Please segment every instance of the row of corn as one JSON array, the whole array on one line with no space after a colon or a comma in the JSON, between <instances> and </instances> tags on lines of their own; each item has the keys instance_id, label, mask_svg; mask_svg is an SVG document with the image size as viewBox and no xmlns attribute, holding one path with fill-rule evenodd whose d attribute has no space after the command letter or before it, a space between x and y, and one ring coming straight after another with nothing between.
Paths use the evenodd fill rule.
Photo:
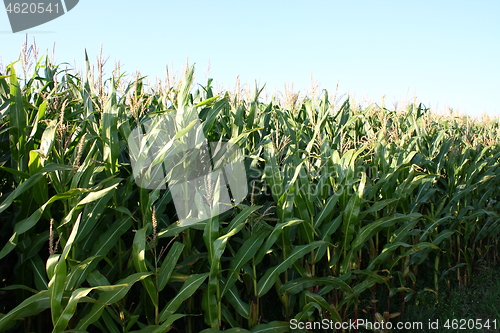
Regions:
<instances>
[{"instance_id":1,"label":"row of corn","mask_svg":"<svg viewBox=\"0 0 500 333\"><path fill-rule=\"evenodd\" d=\"M382 105L352 106L348 98L341 106L332 105L326 90L318 97L307 97L291 106L276 100L264 102L259 88L251 94L213 92L212 79L204 86L193 86L193 67L177 85L149 88L141 76L127 82L123 76L95 79L87 58L85 74L73 73L42 58L28 77L19 78L13 63L0 76L0 263L0 331L53 332L261 332L290 332L290 320L317 321L325 319L337 322L366 318L373 320L393 320L411 304L446 291L450 285L468 286L476 269L498 264L499 205L499 121L478 122L465 117L435 115L422 105L410 104L405 110L391 111ZM230 210L190 225L180 224L170 188L149 189L138 186L132 168L127 137L149 119L182 109L195 110L205 137L212 142L229 142L243 149L249 195Z\"/></svg>"}]
</instances>

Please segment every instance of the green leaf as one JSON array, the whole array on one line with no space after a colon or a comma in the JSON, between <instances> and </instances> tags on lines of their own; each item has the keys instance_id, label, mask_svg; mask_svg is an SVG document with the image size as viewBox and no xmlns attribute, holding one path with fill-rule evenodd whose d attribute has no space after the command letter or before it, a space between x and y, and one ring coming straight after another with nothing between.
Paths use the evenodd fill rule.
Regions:
<instances>
[{"instance_id":1,"label":"green leaf","mask_svg":"<svg viewBox=\"0 0 500 333\"><path fill-rule=\"evenodd\" d=\"M116 97L115 83L112 78L110 86L110 90L108 98L102 114L101 137L104 141L103 152L103 159L108 162L107 169L111 174L115 174L118 170L117 166L118 164L118 157L120 148L119 145L117 125L118 113L118 107Z\"/></svg>"},{"instance_id":2,"label":"green leaf","mask_svg":"<svg viewBox=\"0 0 500 333\"><path fill-rule=\"evenodd\" d=\"M146 226L136 231L133 243L132 253L133 257L133 262L137 272L141 273L148 272L145 255L146 245L146 232L149 226ZM141 280L143 285L150 297L153 303L154 307L158 307L158 296L156 288L151 278L146 278Z\"/></svg>"},{"instance_id":3,"label":"green leaf","mask_svg":"<svg viewBox=\"0 0 500 333\"><path fill-rule=\"evenodd\" d=\"M226 230L227 233L230 233L234 228L243 223L246 223L247 218L254 212L263 207L261 206L249 206L242 210L230 223L228 227Z\"/></svg>"},{"instance_id":4,"label":"green leaf","mask_svg":"<svg viewBox=\"0 0 500 333\"><path fill-rule=\"evenodd\" d=\"M274 321L273 322L262 324L257 325L250 330L251 333L285 333L289 332L290 328L290 322Z\"/></svg>"},{"instance_id":5,"label":"green leaf","mask_svg":"<svg viewBox=\"0 0 500 333\"><path fill-rule=\"evenodd\" d=\"M284 222L276 224L273 230L267 239L263 246L257 253L255 259L255 264L260 263L266 254L271 248L272 246L277 240L284 229L304 222L303 220L291 219Z\"/></svg>"},{"instance_id":6,"label":"green leaf","mask_svg":"<svg viewBox=\"0 0 500 333\"><path fill-rule=\"evenodd\" d=\"M375 202L373 205L371 205L369 209L363 211L360 215L360 219L364 219L367 216L372 213L377 212L384 208L388 205L399 200L399 198L393 198L389 199L385 199L380 201Z\"/></svg>"},{"instance_id":7,"label":"green leaf","mask_svg":"<svg viewBox=\"0 0 500 333\"><path fill-rule=\"evenodd\" d=\"M29 259L28 262L31 266L36 287L40 290L47 290L48 288L48 283L46 271L44 269L44 265L42 259L37 255Z\"/></svg>"},{"instance_id":8,"label":"green leaf","mask_svg":"<svg viewBox=\"0 0 500 333\"><path fill-rule=\"evenodd\" d=\"M327 223L325 223L321 229L321 240L327 243L321 245L316 253L315 258L314 257L315 261L316 262L320 261L326 252L327 249L329 245L328 242L331 242L331 235L336 232L337 229L341 226L342 220L343 215L338 215L335 219L330 221Z\"/></svg>"},{"instance_id":9,"label":"green leaf","mask_svg":"<svg viewBox=\"0 0 500 333\"><path fill-rule=\"evenodd\" d=\"M158 291L162 291L168 282L172 273L185 246L184 244L178 242L174 242L171 249L165 257L159 271L158 276Z\"/></svg>"},{"instance_id":10,"label":"green leaf","mask_svg":"<svg viewBox=\"0 0 500 333\"><path fill-rule=\"evenodd\" d=\"M66 306L61 315L54 326L53 333L61 332L67 327L69 322L73 316L76 310L76 307L79 301L89 293L89 292L95 288L79 288L74 291L71 296Z\"/></svg>"},{"instance_id":11,"label":"green leaf","mask_svg":"<svg viewBox=\"0 0 500 333\"><path fill-rule=\"evenodd\" d=\"M28 116L24 106L24 103L21 89L17 77L14 64L9 65L10 73L10 102L9 111L10 125L9 134L10 148L14 164L19 171L26 171L27 167L26 145L27 129Z\"/></svg>"},{"instance_id":12,"label":"green leaf","mask_svg":"<svg viewBox=\"0 0 500 333\"><path fill-rule=\"evenodd\" d=\"M17 289L26 290L30 292L35 294L40 292L32 288L22 285L10 285L2 288L0 288L0 290L15 290Z\"/></svg>"},{"instance_id":13,"label":"green leaf","mask_svg":"<svg viewBox=\"0 0 500 333\"><path fill-rule=\"evenodd\" d=\"M131 228L132 222L131 217L125 216L116 220L104 233L100 235L96 242L94 239L93 241L91 237L87 237L85 241L94 242L91 252L91 256L95 257L102 256L106 256L113 247L119 241L121 236Z\"/></svg>"},{"instance_id":14,"label":"green leaf","mask_svg":"<svg viewBox=\"0 0 500 333\"><path fill-rule=\"evenodd\" d=\"M215 103L213 107L212 106L204 122L203 123L203 131L205 136L208 136L209 132L212 128L217 116L222 109L227 105L228 105L228 101L227 98L224 98L219 101Z\"/></svg>"},{"instance_id":15,"label":"green leaf","mask_svg":"<svg viewBox=\"0 0 500 333\"><path fill-rule=\"evenodd\" d=\"M162 311L160 315L160 322L164 322L177 311L177 310L193 293L197 291L199 287L204 281L208 277L208 273L203 274L194 274L189 277L185 282L180 290L173 299L168 302L166 306Z\"/></svg>"},{"instance_id":16,"label":"green leaf","mask_svg":"<svg viewBox=\"0 0 500 333\"><path fill-rule=\"evenodd\" d=\"M217 100L220 97L218 96L214 96L209 98L195 105L195 107L207 106L209 104L214 104Z\"/></svg>"},{"instance_id":17,"label":"green leaf","mask_svg":"<svg viewBox=\"0 0 500 333\"><path fill-rule=\"evenodd\" d=\"M345 251L349 250L351 247L351 242L355 234L355 224L357 224L361 206L361 202L363 195L366 182L366 174L363 171L361 181L357 189L355 194L349 200L346 207L343 212L343 222L342 227L344 236L343 237L343 246L342 250Z\"/></svg>"},{"instance_id":18,"label":"green leaf","mask_svg":"<svg viewBox=\"0 0 500 333\"><path fill-rule=\"evenodd\" d=\"M106 207L107 203L113 195L114 191L109 191L102 197L88 205L85 206L84 213L85 218L84 220L84 224L81 229L77 238L78 243L81 240L85 239L92 229L94 229L98 221ZM111 183L118 185L121 180L115 180Z\"/></svg>"},{"instance_id":19,"label":"green leaf","mask_svg":"<svg viewBox=\"0 0 500 333\"><path fill-rule=\"evenodd\" d=\"M336 322L342 322L342 318L335 307L334 306L329 304L323 297L317 294L305 290L303 293L305 297L306 301L310 299L321 306L324 310L329 312L332 317L332 320Z\"/></svg>"},{"instance_id":20,"label":"green leaf","mask_svg":"<svg viewBox=\"0 0 500 333\"><path fill-rule=\"evenodd\" d=\"M41 141L40 143L40 147L38 151L40 153L42 161L44 162L48 159L50 150L51 150L54 144L54 141L57 128L57 123L56 119L51 119L48 124L47 127L42 135Z\"/></svg>"},{"instance_id":21,"label":"green leaf","mask_svg":"<svg viewBox=\"0 0 500 333\"><path fill-rule=\"evenodd\" d=\"M332 276L326 277L302 277L288 282L282 285L278 292L281 294L289 294L293 295L298 293L307 288L314 286L330 286L336 289L339 289L343 291L348 293L353 292L351 288L347 283L340 279Z\"/></svg>"},{"instance_id":22,"label":"green leaf","mask_svg":"<svg viewBox=\"0 0 500 333\"><path fill-rule=\"evenodd\" d=\"M227 292L225 293L225 297L233 307L236 312L241 316L246 319L250 318L249 317L250 311L250 305L242 300L235 285L233 283L233 286L227 289L225 288L227 284L224 280L225 279L221 279L221 284L223 284L225 289Z\"/></svg>"},{"instance_id":23,"label":"green leaf","mask_svg":"<svg viewBox=\"0 0 500 333\"><path fill-rule=\"evenodd\" d=\"M169 331L173 323L177 320L186 316L185 314L175 314L171 316L170 315L169 319L160 325L149 325L138 331L133 331L129 333L164 333Z\"/></svg>"},{"instance_id":24,"label":"green leaf","mask_svg":"<svg viewBox=\"0 0 500 333\"><path fill-rule=\"evenodd\" d=\"M25 300L4 316L0 318L0 331L7 327L12 322L19 318L28 317L34 316L44 310L50 307L49 292L46 290L31 296Z\"/></svg>"},{"instance_id":25,"label":"green leaf","mask_svg":"<svg viewBox=\"0 0 500 333\"><path fill-rule=\"evenodd\" d=\"M299 259L309 252L313 250L319 246L324 243L321 241L316 241L309 244L298 246L292 250L288 257L283 260L280 264L267 270L263 277L259 280L258 285L258 296L261 297L269 291L272 287L278 278L280 274L287 270L290 267Z\"/></svg>"},{"instance_id":26,"label":"green leaf","mask_svg":"<svg viewBox=\"0 0 500 333\"><path fill-rule=\"evenodd\" d=\"M258 249L260 249L263 242L265 238L270 232L266 229L263 229L249 237L240 248L234 257L231 261L229 274L225 285L221 293L222 298L229 289L233 286L237 279L237 276L244 264L245 264L252 258L256 255Z\"/></svg>"},{"instance_id":27,"label":"green leaf","mask_svg":"<svg viewBox=\"0 0 500 333\"><path fill-rule=\"evenodd\" d=\"M49 280L53 280L52 279L55 273L55 269L60 257L60 254L52 254L48 259L46 263L46 270Z\"/></svg>"},{"instance_id":28,"label":"green leaf","mask_svg":"<svg viewBox=\"0 0 500 333\"><path fill-rule=\"evenodd\" d=\"M352 251L356 251L372 237L378 232L383 229L391 226L399 222L403 222L412 221L421 217L421 214L417 213L414 213L406 215L399 214L395 216L382 218L365 226L358 231L357 235L352 244Z\"/></svg>"},{"instance_id":29,"label":"green leaf","mask_svg":"<svg viewBox=\"0 0 500 333\"><path fill-rule=\"evenodd\" d=\"M332 215L333 211L338 200L340 196L334 194L334 195L330 196L325 205L318 215L316 215L314 223L314 228L318 228L324 220L328 217Z\"/></svg>"},{"instance_id":30,"label":"green leaf","mask_svg":"<svg viewBox=\"0 0 500 333\"><path fill-rule=\"evenodd\" d=\"M177 132L173 139L178 139L182 137L188 133L194 126L200 120L196 119L194 120L192 120L186 127L182 129Z\"/></svg>"},{"instance_id":31,"label":"green leaf","mask_svg":"<svg viewBox=\"0 0 500 333\"><path fill-rule=\"evenodd\" d=\"M10 206L15 199L28 190L33 186L38 183L40 179L44 176L43 170L42 170L37 173L33 175L15 189L0 205L0 213L1 213ZM5 170L6 169L0 167L0 171L1 169Z\"/></svg>"},{"instance_id":32,"label":"green leaf","mask_svg":"<svg viewBox=\"0 0 500 333\"><path fill-rule=\"evenodd\" d=\"M38 205L43 205L48 199L48 192L47 179L43 177L38 183L33 186L31 194L35 200ZM29 152L29 157L28 166L30 174L34 174L42 169L42 165L41 163L39 154L38 154L33 150Z\"/></svg>"},{"instance_id":33,"label":"green leaf","mask_svg":"<svg viewBox=\"0 0 500 333\"><path fill-rule=\"evenodd\" d=\"M0 253L0 259L2 258L15 248L17 244L17 239L19 235L24 233L34 227L42 215L47 206L54 202L58 200L66 199L84 192L80 189L74 189L64 193L55 195L49 199L46 203L36 210L30 217L23 220L17 223L14 228L14 233L9 242L4 247ZM35 177L30 177L31 178L22 185L27 183Z\"/></svg>"},{"instance_id":34,"label":"green leaf","mask_svg":"<svg viewBox=\"0 0 500 333\"><path fill-rule=\"evenodd\" d=\"M116 179L112 179L111 183L112 185L106 188L93 192L92 192L87 195L75 205L63 220L61 224L57 227L60 228L72 220L73 213L79 209L79 207L98 200L107 194L107 193L116 189L122 179L118 178Z\"/></svg>"},{"instance_id":35,"label":"green leaf","mask_svg":"<svg viewBox=\"0 0 500 333\"><path fill-rule=\"evenodd\" d=\"M79 225L81 218L81 213L76 220L71 233L63 249L62 253L59 257L54 269L54 273L49 283L48 287L50 298L50 304L52 315L52 321L55 326L63 311L62 306L62 300L65 284L67 273L66 259L72 246L78 232Z\"/></svg>"},{"instance_id":36,"label":"green leaf","mask_svg":"<svg viewBox=\"0 0 500 333\"><path fill-rule=\"evenodd\" d=\"M82 262L77 265L71 269L71 271L68 275L65 288L66 291L70 291L81 284L94 269L97 264L102 258L95 256L87 258Z\"/></svg>"},{"instance_id":37,"label":"green leaf","mask_svg":"<svg viewBox=\"0 0 500 333\"><path fill-rule=\"evenodd\" d=\"M97 301L86 315L77 323L76 329L86 330L88 326L98 320L107 305L116 303L124 297L130 289L132 285L138 281L150 276L152 273L135 273L122 280L118 281L116 285L108 286L97 286L92 288L103 291L100 295Z\"/></svg>"}]
</instances>

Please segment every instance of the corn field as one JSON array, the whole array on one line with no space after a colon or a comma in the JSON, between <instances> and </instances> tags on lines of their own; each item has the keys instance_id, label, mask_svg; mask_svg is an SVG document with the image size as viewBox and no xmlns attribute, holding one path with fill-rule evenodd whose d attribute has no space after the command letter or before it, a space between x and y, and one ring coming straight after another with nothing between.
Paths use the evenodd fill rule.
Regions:
<instances>
[{"instance_id":1,"label":"corn field","mask_svg":"<svg viewBox=\"0 0 500 333\"><path fill-rule=\"evenodd\" d=\"M475 268L498 264L498 246L500 198L500 169L499 120L474 121L467 117L435 115L421 104L413 103L404 110L391 110L382 105L356 106L350 98L335 107L326 92L289 103L276 100L264 102L259 87L251 94L215 92L210 78L206 85L194 85L192 66L181 80L149 89L140 75L127 82L123 76L96 77L87 58L85 74L74 73L41 57L31 72L20 78L13 63L0 74L0 238L0 331L5 332L238 332L290 332L290 321L319 321L326 319L336 322L366 318L390 321L405 311L405 306L445 293L450 285L469 286ZM224 213L190 225L180 224L169 188L147 189L137 186L132 169L127 137L149 118L182 109L192 110L201 123L204 136L211 142L229 142L243 150L248 196Z\"/></svg>"}]
</instances>

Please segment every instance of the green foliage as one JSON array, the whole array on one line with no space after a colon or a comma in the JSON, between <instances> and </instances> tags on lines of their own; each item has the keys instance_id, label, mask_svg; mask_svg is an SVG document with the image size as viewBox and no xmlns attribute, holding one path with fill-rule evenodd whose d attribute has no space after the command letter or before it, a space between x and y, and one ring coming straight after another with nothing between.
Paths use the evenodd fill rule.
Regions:
<instances>
[{"instance_id":1,"label":"green foliage","mask_svg":"<svg viewBox=\"0 0 500 333\"><path fill-rule=\"evenodd\" d=\"M38 61L31 78L18 78L13 63L0 78L0 111L7 110L0 122L0 265L0 331L52 332L168 332L288 332L290 320L346 320L369 316L373 321L386 313L391 319L404 310L406 303L414 304L431 295L440 295L440 285L454 281L463 286L469 285L477 263L497 264L500 202L498 120L482 123L451 116L437 116L421 105L410 105L406 111L391 111L382 106L354 107L348 98L339 109L330 103L327 93L288 105L284 102L262 102L258 87L247 101L229 93L214 94L210 81L199 89L193 89L193 67L176 86L147 91L141 77L126 83L122 76L94 81L87 59L87 75L72 74L45 60ZM226 213L188 226L179 224L169 188L149 190L136 186L126 138L150 116L183 109L183 127L174 138L183 137L199 118L205 135L210 141L235 143L243 149L250 195Z\"/></svg>"}]
</instances>

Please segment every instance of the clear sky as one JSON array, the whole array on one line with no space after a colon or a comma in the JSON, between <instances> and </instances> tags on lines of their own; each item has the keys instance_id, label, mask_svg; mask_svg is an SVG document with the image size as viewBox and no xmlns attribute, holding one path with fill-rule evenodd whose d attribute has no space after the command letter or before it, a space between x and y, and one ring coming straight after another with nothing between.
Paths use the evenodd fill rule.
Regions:
<instances>
[{"instance_id":1,"label":"clear sky","mask_svg":"<svg viewBox=\"0 0 500 333\"><path fill-rule=\"evenodd\" d=\"M284 84L294 85L294 92L310 90L311 80L322 89L329 89L333 95L338 83L338 95L349 94L359 101L368 100L380 103L385 94L388 108L396 101L412 100L414 96L425 105L438 110L450 107L462 113L500 115L500 0L464 1L460 0L326 1L231 0L137 1L127 0L81 0L75 8L62 17L35 28L12 34L5 10L0 10L0 55L3 66L16 60L25 39L35 40L42 53L49 54L55 42L55 62L76 63L80 70L84 65L84 49L94 63L102 43L104 56L109 57L107 71L110 75L115 60L119 60L126 71L131 73L137 70L153 79L157 77L164 78L166 64L178 73L184 68L187 56L195 65L198 83L206 83L208 63L215 86L232 90L237 77L252 88L255 81L266 84L267 92L284 91Z\"/></svg>"}]
</instances>

